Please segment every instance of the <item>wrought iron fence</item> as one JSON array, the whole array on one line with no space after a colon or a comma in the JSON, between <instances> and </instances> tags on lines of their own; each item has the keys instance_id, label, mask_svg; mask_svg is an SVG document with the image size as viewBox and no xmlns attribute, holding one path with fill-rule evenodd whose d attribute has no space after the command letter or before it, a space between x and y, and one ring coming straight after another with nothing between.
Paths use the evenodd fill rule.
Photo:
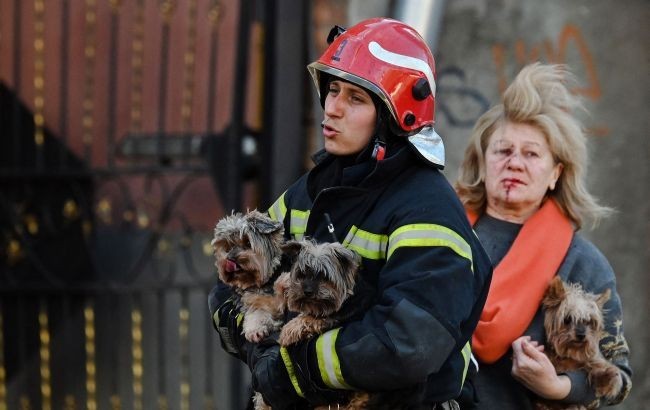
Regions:
<instances>
[{"instance_id":1,"label":"wrought iron fence","mask_svg":"<svg viewBox=\"0 0 650 410\"><path fill-rule=\"evenodd\" d=\"M247 71L250 35L255 8L247 2L204 0L173 1L63 0L59 2L0 0L2 34L11 40L0 48L0 59L11 60L0 67L0 409L101 408L241 408L247 380L235 362L224 354L212 329L205 298L215 280L210 243L214 221L226 210L241 207L245 180L254 175L257 155L254 150L241 152L242 145L255 145L256 135L245 127Z\"/></svg>"}]
</instances>

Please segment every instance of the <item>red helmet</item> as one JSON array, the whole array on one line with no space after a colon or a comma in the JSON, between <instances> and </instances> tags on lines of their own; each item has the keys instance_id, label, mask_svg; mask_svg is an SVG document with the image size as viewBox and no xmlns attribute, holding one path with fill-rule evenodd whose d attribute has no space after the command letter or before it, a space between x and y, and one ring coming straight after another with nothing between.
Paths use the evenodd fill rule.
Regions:
<instances>
[{"instance_id":1,"label":"red helmet","mask_svg":"<svg viewBox=\"0 0 650 410\"><path fill-rule=\"evenodd\" d=\"M345 31L337 27L331 32L331 37L336 36L322 56L308 67L319 93L322 93L321 77L323 73L338 77L362 87L376 94L385 104L396 124L403 134L412 135L425 126L432 126L434 122L435 96L435 62L430 50L420 35L411 27L401 22L386 18L373 18L361 22Z\"/></svg>"}]
</instances>

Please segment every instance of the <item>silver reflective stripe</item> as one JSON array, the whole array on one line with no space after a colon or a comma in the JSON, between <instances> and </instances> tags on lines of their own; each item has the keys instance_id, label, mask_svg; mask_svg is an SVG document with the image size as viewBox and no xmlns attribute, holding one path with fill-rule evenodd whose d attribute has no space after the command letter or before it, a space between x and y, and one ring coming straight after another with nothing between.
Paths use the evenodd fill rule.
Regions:
<instances>
[{"instance_id":1,"label":"silver reflective stripe","mask_svg":"<svg viewBox=\"0 0 650 410\"><path fill-rule=\"evenodd\" d=\"M433 224L413 224L403 226L395 230L389 237L389 241L387 259L400 247L413 247L444 246L450 248L460 256L465 258L472 262L472 251L470 246L462 237L452 230L444 226Z\"/></svg>"},{"instance_id":2,"label":"silver reflective stripe","mask_svg":"<svg viewBox=\"0 0 650 410\"><path fill-rule=\"evenodd\" d=\"M388 235L375 234L362 230L353 225L343 242L343 245L349 249L353 250L363 257L369 259L377 260L386 259L386 251L388 244Z\"/></svg>"},{"instance_id":3,"label":"silver reflective stripe","mask_svg":"<svg viewBox=\"0 0 650 410\"><path fill-rule=\"evenodd\" d=\"M306 230L308 219L311 211L303 211L292 209L290 211L290 234L297 240L301 240L303 237Z\"/></svg>"},{"instance_id":4,"label":"silver reflective stripe","mask_svg":"<svg viewBox=\"0 0 650 410\"><path fill-rule=\"evenodd\" d=\"M464 368L462 376L461 386L464 384L472 355L470 342L468 341L463 348L461 352L464 362Z\"/></svg>"},{"instance_id":5,"label":"silver reflective stripe","mask_svg":"<svg viewBox=\"0 0 650 410\"><path fill-rule=\"evenodd\" d=\"M284 197L286 193L286 190L275 202L268 210L269 216L273 219L279 222L283 222L286 215L287 209L284 201Z\"/></svg>"},{"instance_id":6,"label":"silver reflective stripe","mask_svg":"<svg viewBox=\"0 0 650 410\"><path fill-rule=\"evenodd\" d=\"M321 378L326 385L332 388L352 390L352 388L344 381L341 371L340 364L335 348L335 344L340 328L330 330L318 337L316 344L317 359L320 372Z\"/></svg>"}]
</instances>

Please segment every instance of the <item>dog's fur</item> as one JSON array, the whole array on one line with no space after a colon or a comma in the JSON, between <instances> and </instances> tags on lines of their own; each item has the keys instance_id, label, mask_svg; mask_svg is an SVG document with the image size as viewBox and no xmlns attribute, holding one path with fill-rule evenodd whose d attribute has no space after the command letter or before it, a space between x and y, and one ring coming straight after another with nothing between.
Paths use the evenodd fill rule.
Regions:
<instances>
[{"instance_id":1,"label":"dog's fur","mask_svg":"<svg viewBox=\"0 0 650 410\"><path fill-rule=\"evenodd\" d=\"M282 327L279 340L281 345L287 346L323 333L341 323L358 318L371 306L375 298L375 290L359 276L360 256L338 243L327 243L317 244L308 240L302 241L290 241L283 246L284 251L293 261L291 270L282 274L275 284L276 293L284 295L288 311L300 313ZM393 410L410 408L422 398L423 385L415 388L393 392L371 393L361 391L350 392L349 396L343 399L344 404L318 406L316 410L338 408L344 410L380 409Z\"/></svg>"},{"instance_id":2,"label":"dog's fur","mask_svg":"<svg viewBox=\"0 0 650 410\"><path fill-rule=\"evenodd\" d=\"M283 303L273 293L273 280L275 272L281 265L283 236L283 225L254 209L246 214L235 213L220 220L215 227L212 244L219 277L223 283L231 287L240 298L239 304L244 315L243 334L247 340L256 343L260 341L271 333L280 329L283 317Z\"/></svg>"},{"instance_id":3,"label":"dog's fur","mask_svg":"<svg viewBox=\"0 0 650 410\"><path fill-rule=\"evenodd\" d=\"M597 398L612 399L620 393L623 384L619 369L604 358L600 350L599 343L604 333L604 305L610 297L610 289L600 294L587 293L579 284L566 284L557 276L551 283L541 303L545 311L544 324L547 341L545 347L546 353L558 373L573 370L582 369L587 372L589 382L595 390ZM537 409L587 409L598 408L599 399L588 406L572 405L542 400L535 404Z\"/></svg>"},{"instance_id":4,"label":"dog's fur","mask_svg":"<svg viewBox=\"0 0 650 410\"><path fill-rule=\"evenodd\" d=\"M283 250L293 261L291 270L282 274L275 284L276 293L283 295L288 310L300 314L282 327L279 340L281 345L287 346L321 333L331 328L346 318L336 314L343 304L353 293L360 260L357 254L338 243L327 243L317 244L312 241L305 240L301 241L289 241L283 246Z\"/></svg>"}]
</instances>

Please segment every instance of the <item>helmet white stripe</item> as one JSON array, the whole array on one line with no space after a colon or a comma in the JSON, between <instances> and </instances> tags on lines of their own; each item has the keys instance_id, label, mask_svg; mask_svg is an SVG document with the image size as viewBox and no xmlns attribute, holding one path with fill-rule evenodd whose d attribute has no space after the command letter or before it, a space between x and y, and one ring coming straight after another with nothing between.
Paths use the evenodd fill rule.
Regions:
<instances>
[{"instance_id":1,"label":"helmet white stripe","mask_svg":"<svg viewBox=\"0 0 650 410\"><path fill-rule=\"evenodd\" d=\"M371 54L380 60L390 64L419 71L425 74L430 86L432 94L435 96L436 86L433 73L430 66L427 62L417 58L392 52L385 49L379 44L373 41L369 43L368 48Z\"/></svg>"}]
</instances>

